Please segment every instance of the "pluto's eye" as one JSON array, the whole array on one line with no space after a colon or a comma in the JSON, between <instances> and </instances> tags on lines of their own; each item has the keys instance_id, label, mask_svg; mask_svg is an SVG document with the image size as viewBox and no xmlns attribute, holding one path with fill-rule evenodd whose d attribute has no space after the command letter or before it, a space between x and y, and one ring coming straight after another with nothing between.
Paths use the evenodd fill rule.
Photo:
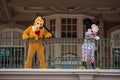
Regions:
<instances>
[{"instance_id":1,"label":"pluto's eye","mask_svg":"<svg viewBox=\"0 0 120 80\"><path fill-rule=\"evenodd\" d=\"M39 22L36 23L39 25Z\"/></svg>"},{"instance_id":2,"label":"pluto's eye","mask_svg":"<svg viewBox=\"0 0 120 80\"><path fill-rule=\"evenodd\" d=\"M39 25L40 25L40 22L38 20L36 24Z\"/></svg>"}]
</instances>

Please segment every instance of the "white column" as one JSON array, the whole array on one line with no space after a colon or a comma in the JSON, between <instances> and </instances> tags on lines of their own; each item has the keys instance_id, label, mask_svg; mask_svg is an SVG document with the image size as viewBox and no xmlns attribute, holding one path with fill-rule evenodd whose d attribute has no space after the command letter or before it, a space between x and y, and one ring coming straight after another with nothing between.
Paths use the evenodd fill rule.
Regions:
<instances>
[{"instance_id":1,"label":"white column","mask_svg":"<svg viewBox=\"0 0 120 80\"><path fill-rule=\"evenodd\" d=\"M56 17L55 21L56 19L56 26L55 24L56 27L55 32L56 38L60 38L61 36L61 18L60 17Z\"/></svg>"},{"instance_id":2,"label":"white column","mask_svg":"<svg viewBox=\"0 0 120 80\"><path fill-rule=\"evenodd\" d=\"M82 38L83 36L83 20L81 16L78 18L77 19L77 34L78 38Z\"/></svg>"},{"instance_id":3,"label":"white column","mask_svg":"<svg viewBox=\"0 0 120 80\"><path fill-rule=\"evenodd\" d=\"M100 38L103 38L104 36L104 28L103 30L104 26L104 23L102 18L99 19L100 22L99 27L100 31L99 29L99 34Z\"/></svg>"},{"instance_id":4,"label":"white column","mask_svg":"<svg viewBox=\"0 0 120 80\"><path fill-rule=\"evenodd\" d=\"M83 19L80 15L77 19L77 37L79 38L83 38ZM78 46L77 44L77 54L80 58L82 54L82 52L81 45L82 47L81 42Z\"/></svg>"}]
</instances>

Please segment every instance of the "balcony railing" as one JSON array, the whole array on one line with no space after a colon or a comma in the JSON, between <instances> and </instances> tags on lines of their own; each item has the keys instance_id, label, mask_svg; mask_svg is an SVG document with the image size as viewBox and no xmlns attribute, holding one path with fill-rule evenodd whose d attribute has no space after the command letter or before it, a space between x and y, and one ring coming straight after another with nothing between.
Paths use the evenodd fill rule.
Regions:
<instances>
[{"instance_id":1,"label":"balcony railing","mask_svg":"<svg viewBox=\"0 0 120 80\"><path fill-rule=\"evenodd\" d=\"M84 39L76 38L52 38L50 39L44 39L43 42L45 54L45 59L47 67L48 68L60 68L69 69L73 68L78 69L82 64L82 46ZM19 39L0 39L0 68L24 68L24 64L26 59L28 45L28 41L23 41ZM95 67L99 67L102 69L120 69L120 40L118 39L106 39L104 38L97 41L95 41L96 50L94 56L95 54ZM37 54L35 54L33 60L32 68L38 68L39 64L38 62L39 62L37 58ZM91 67L92 66L87 63L87 69L90 69Z\"/></svg>"}]
</instances>

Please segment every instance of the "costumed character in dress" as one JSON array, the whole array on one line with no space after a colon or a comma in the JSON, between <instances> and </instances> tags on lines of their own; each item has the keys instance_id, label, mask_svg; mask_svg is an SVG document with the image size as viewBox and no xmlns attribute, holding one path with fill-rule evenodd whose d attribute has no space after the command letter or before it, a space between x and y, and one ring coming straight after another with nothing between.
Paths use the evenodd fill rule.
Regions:
<instances>
[{"instance_id":1,"label":"costumed character in dress","mask_svg":"<svg viewBox=\"0 0 120 80\"><path fill-rule=\"evenodd\" d=\"M37 54L39 61L39 67L42 68L46 68L45 59L43 46L42 39L44 38L48 38L52 37L52 35L44 26L43 28L44 22L44 20L39 16L35 19L34 23L35 24L28 27L28 28L24 30L22 37L23 40L29 40L29 44L27 58L25 64L25 66L23 67L27 68L31 68L32 64L32 60L35 53L37 53Z\"/></svg>"},{"instance_id":2,"label":"costumed character in dress","mask_svg":"<svg viewBox=\"0 0 120 80\"><path fill-rule=\"evenodd\" d=\"M94 55L96 49L95 44L95 40L99 40L100 39L98 35L97 36L98 32L99 29L97 25L93 23L91 19L87 18L83 20L85 21L83 22L87 29L87 32L85 34L85 39L82 45L82 68L87 68L87 64L90 64L94 70L95 67L94 62L95 64Z\"/></svg>"}]
</instances>

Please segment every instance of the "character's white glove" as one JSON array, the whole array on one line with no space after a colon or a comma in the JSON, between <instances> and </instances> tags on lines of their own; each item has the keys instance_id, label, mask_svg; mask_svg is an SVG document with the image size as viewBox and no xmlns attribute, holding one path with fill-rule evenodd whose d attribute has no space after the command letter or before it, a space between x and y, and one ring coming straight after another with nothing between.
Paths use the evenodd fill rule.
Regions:
<instances>
[{"instance_id":1,"label":"character's white glove","mask_svg":"<svg viewBox=\"0 0 120 80\"><path fill-rule=\"evenodd\" d=\"M99 36L95 36L94 39L99 40L101 38Z\"/></svg>"}]
</instances>

